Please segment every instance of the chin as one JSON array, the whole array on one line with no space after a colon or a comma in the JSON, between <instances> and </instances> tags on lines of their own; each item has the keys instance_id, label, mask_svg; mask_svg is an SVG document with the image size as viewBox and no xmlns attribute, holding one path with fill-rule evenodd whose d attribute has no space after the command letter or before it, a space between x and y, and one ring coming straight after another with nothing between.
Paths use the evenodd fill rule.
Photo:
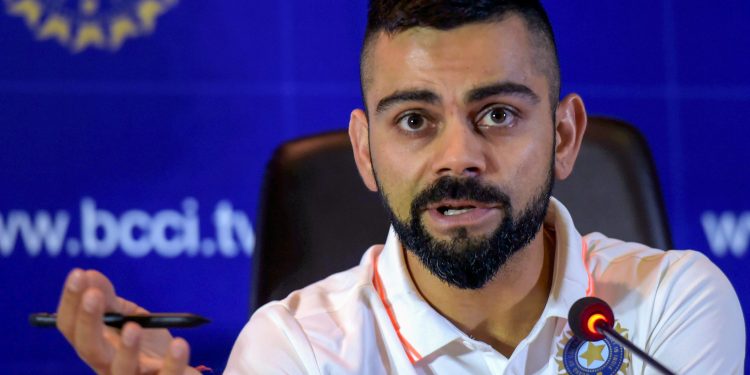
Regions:
<instances>
[{"instance_id":1,"label":"chin","mask_svg":"<svg viewBox=\"0 0 750 375\"><path fill-rule=\"evenodd\" d=\"M488 240L498 229L499 225L487 229L481 228L473 228L464 226L460 226L455 228L449 229L447 234L439 234L428 229L427 233L435 240L446 242L453 242L464 243L471 242L471 243Z\"/></svg>"}]
</instances>

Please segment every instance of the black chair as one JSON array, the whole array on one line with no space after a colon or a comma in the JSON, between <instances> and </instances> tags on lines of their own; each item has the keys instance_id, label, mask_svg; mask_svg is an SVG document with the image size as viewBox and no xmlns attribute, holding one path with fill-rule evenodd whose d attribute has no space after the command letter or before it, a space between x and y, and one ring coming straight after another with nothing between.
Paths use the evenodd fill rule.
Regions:
<instances>
[{"instance_id":1,"label":"black chair","mask_svg":"<svg viewBox=\"0 0 750 375\"><path fill-rule=\"evenodd\" d=\"M371 245L384 242L389 225L378 196L366 189L356 170L348 134L343 130L291 141L280 146L269 163L260 200L257 239L253 260L251 311L269 301L283 298L291 292L334 273L350 268L358 263L364 251ZM634 127L618 120L590 116L581 151L572 174L566 181L556 183L553 194L567 206L581 234L599 230L611 237L644 243L657 248L672 248L667 217L651 155L645 140Z\"/></svg>"}]
</instances>

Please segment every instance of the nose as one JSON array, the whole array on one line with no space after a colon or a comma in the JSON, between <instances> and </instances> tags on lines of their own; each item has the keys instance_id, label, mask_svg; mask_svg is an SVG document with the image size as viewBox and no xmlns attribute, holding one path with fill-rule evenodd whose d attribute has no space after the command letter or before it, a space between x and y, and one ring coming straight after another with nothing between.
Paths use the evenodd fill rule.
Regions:
<instances>
[{"instance_id":1,"label":"nose","mask_svg":"<svg viewBox=\"0 0 750 375\"><path fill-rule=\"evenodd\" d=\"M477 177L485 172L487 165L484 140L482 134L478 132L472 124L460 121L452 121L445 125L439 137L439 142L436 142L436 149L434 159L433 169L436 175L440 177L444 176L465 177Z\"/></svg>"}]
</instances>

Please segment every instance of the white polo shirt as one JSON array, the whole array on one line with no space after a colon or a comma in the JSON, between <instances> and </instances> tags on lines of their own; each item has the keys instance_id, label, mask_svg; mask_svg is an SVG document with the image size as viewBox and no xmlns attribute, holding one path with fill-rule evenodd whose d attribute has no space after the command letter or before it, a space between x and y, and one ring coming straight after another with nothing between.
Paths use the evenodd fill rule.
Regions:
<instances>
[{"instance_id":1,"label":"white polo shirt","mask_svg":"<svg viewBox=\"0 0 750 375\"><path fill-rule=\"evenodd\" d=\"M418 293L406 268L403 248L392 228L385 244L373 246L365 253L359 266L335 275L290 294L285 300L268 303L255 313L240 334L231 353L225 373L230 374L616 374L656 373L653 369L610 340L588 343L573 337L567 323L568 310L575 301L587 295L594 295L607 301L614 309L617 330L677 374L742 374L745 349L744 321L737 296L724 274L702 254L694 251L661 251L638 244L621 242L596 233L581 237L575 229L569 214L562 204L552 198L544 226L555 235L556 247L552 290L542 315L529 334L508 358L483 342L472 339L433 309Z\"/></svg>"}]
</instances>

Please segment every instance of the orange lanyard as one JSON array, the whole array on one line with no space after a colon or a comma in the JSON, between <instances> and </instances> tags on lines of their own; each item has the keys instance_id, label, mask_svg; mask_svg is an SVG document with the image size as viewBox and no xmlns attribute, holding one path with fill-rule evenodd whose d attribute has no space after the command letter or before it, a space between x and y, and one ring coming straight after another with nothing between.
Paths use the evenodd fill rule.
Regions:
<instances>
[{"instance_id":1,"label":"orange lanyard","mask_svg":"<svg viewBox=\"0 0 750 375\"><path fill-rule=\"evenodd\" d=\"M412 364L413 365L417 361L422 359L422 357L417 351L403 336L400 331L400 327L398 323L390 303L387 298L382 282L378 272L378 266L379 254L374 258L373 275L373 284L381 301L386 309L386 311L398 337L404 348L407 356Z\"/></svg>"},{"instance_id":2,"label":"orange lanyard","mask_svg":"<svg viewBox=\"0 0 750 375\"><path fill-rule=\"evenodd\" d=\"M378 270L378 266L379 254L374 258L373 273L373 280L372 280L374 287L377 292L380 299L384 306L397 335L405 350L407 356L412 364L422 359L422 357L414 347L403 336L400 331L400 327L394 313L391 305L387 298ZM592 278L590 276L587 257L588 249L586 242L582 240L582 256L588 279L588 286L586 291L586 295L589 296L593 295L594 290Z\"/></svg>"}]
</instances>

